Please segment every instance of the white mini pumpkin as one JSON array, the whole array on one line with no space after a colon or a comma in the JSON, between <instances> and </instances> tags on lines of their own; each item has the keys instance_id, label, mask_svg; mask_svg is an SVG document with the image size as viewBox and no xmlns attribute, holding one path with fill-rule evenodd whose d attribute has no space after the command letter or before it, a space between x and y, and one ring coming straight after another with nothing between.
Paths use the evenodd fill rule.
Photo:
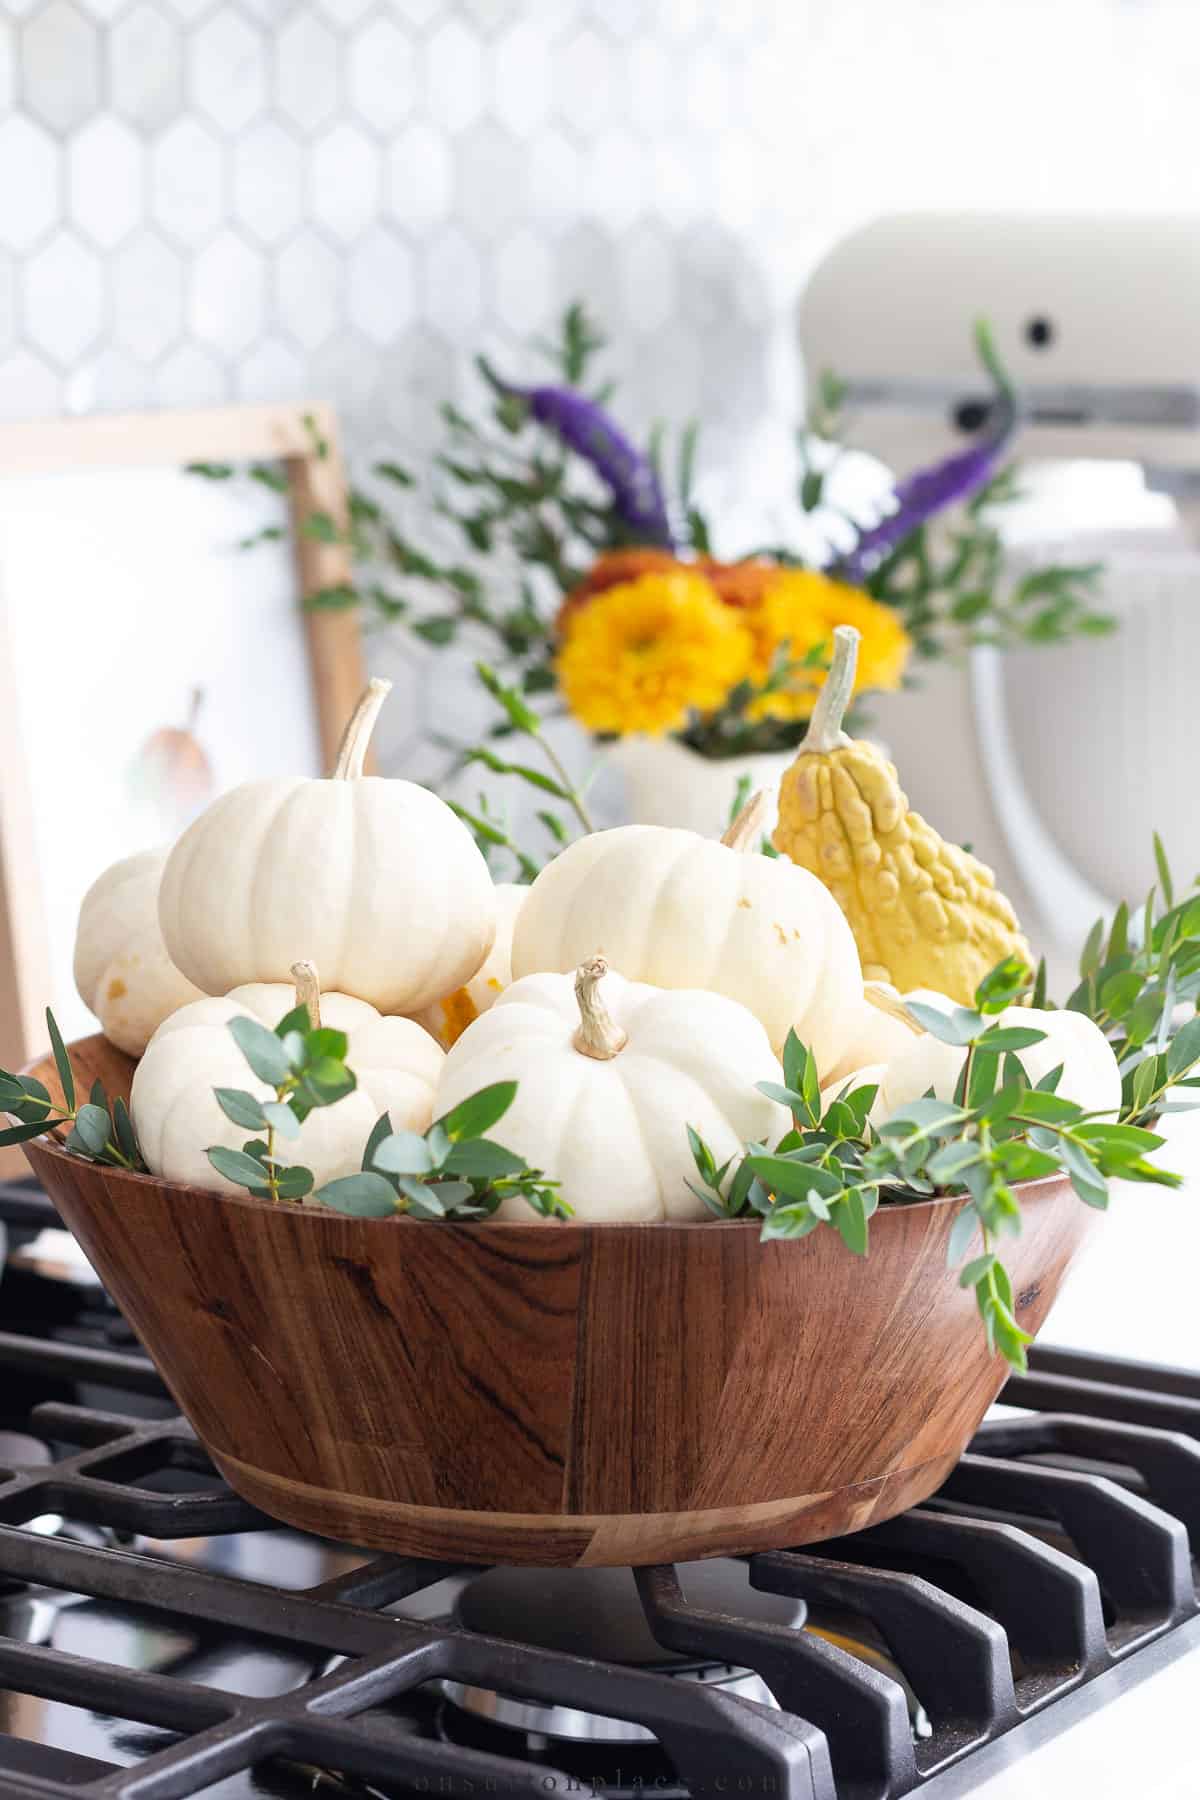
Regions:
<instances>
[{"instance_id":1,"label":"white mini pumpkin","mask_svg":"<svg viewBox=\"0 0 1200 1800\"><path fill-rule=\"evenodd\" d=\"M182 1006L201 997L201 991L172 964L158 923L158 893L167 851L154 849L117 861L92 884L81 903L74 953L74 979L82 1001L97 1018L104 1035L119 1049L134 1057L140 1056L160 1023Z\"/></svg>"},{"instance_id":2,"label":"white mini pumpkin","mask_svg":"<svg viewBox=\"0 0 1200 1800\"><path fill-rule=\"evenodd\" d=\"M495 890L496 912L496 935L492 948L482 966L471 979L418 1015L419 1022L448 1050L476 1018L489 1009L512 981L512 936L518 914L529 891L528 887L514 884L497 884Z\"/></svg>"},{"instance_id":3,"label":"white mini pumpkin","mask_svg":"<svg viewBox=\"0 0 1200 1800\"><path fill-rule=\"evenodd\" d=\"M359 1170L366 1140L379 1117L387 1111L394 1128L424 1132L429 1126L445 1055L423 1028L409 1018L383 1017L369 1003L337 993L320 994L318 1003L302 983L307 965L297 965L297 986L259 983L240 986L223 997L205 997L173 1013L154 1034L134 1074L129 1107L145 1160L151 1172L173 1182L243 1192L217 1174L204 1152L214 1145L240 1149L251 1134L225 1117L212 1093L216 1086L241 1089L260 1099L274 1098L274 1091L252 1074L227 1025L241 1015L272 1028L302 999L325 1027L344 1032L349 1039L346 1061L359 1080L354 1092L329 1107L309 1113L297 1138L278 1140L282 1159L311 1169L316 1186Z\"/></svg>"},{"instance_id":4,"label":"white mini pumpkin","mask_svg":"<svg viewBox=\"0 0 1200 1800\"><path fill-rule=\"evenodd\" d=\"M492 947L495 931L494 887L485 863L466 827L436 795L408 781L363 776L369 734L391 684L373 680L351 721L331 779L276 778L249 782L220 797L182 835L166 863L160 894L160 921L168 952L179 968L204 991L218 995L249 981L284 981L297 957L312 957L329 989L370 1002L386 1013L415 1013L473 977Z\"/></svg>"},{"instance_id":5,"label":"white mini pumpkin","mask_svg":"<svg viewBox=\"0 0 1200 1800\"><path fill-rule=\"evenodd\" d=\"M997 1019L1003 1025L1032 1027L1045 1033L1043 1040L1016 1053L1030 1082L1035 1084L1061 1063L1062 1067L1057 1094L1091 1111L1115 1117L1121 1103L1121 1077L1114 1053L1098 1026L1083 1014L1066 1010L1046 1011L1020 1006L1006 1009ZM927 1033L915 1037L888 1063L860 1069L830 1085L826 1093L841 1089L849 1082L859 1086L878 1081L878 1091L870 1116L876 1126L902 1107L930 1091L938 1098L952 1101L966 1052Z\"/></svg>"},{"instance_id":6,"label":"white mini pumpkin","mask_svg":"<svg viewBox=\"0 0 1200 1800\"><path fill-rule=\"evenodd\" d=\"M623 980L599 956L586 961L575 975L535 974L515 983L464 1033L447 1057L437 1103L439 1116L490 1083L512 1080L519 1084L515 1100L491 1135L562 1185L561 1192L581 1222L707 1219L707 1208L686 1184L698 1181L686 1134L689 1124L707 1141L719 1165L740 1152L748 1139L776 1141L789 1125L788 1113L756 1090L756 1082L782 1080L763 1028L746 1009L720 995L692 991L669 992ZM533 1218L524 1201L505 1200L498 1217Z\"/></svg>"},{"instance_id":7,"label":"white mini pumpkin","mask_svg":"<svg viewBox=\"0 0 1200 1800\"><path fill-rule=\"evenodd\" d=\"M679 829L634 825L595 833L575 841L539 874L519 915L513 942L512 968L515 979L537 972L569 971L597 951L629 978L669 989L704 989L746 1005L764 1027L775 1053L780 1055L790 1027L815 1054L820 1071L838 1066L861 1004L862 978L855 942L841 909L821 882L789 861L757 854L766 803L758 794L719 843Z\"/></svg>"}]
</instances>

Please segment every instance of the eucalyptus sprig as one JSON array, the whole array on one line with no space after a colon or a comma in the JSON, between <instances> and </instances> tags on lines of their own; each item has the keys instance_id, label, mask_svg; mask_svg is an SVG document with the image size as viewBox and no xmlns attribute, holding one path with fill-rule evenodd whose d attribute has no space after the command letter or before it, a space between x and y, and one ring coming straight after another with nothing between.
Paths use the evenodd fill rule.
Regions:
<instances>
[{"instance_id":1,"label":"eucalyptus sprig","mask_svg":"<svg viewBox=\"0 0 1200 1800\"><path fill-rule=\"evenodd\" d=\"M386 1112L376 1123L365 1146L360 1172L315 1187L311 1169L280 1160L279 1138L294 1140L312 1109L334 1105L356 1090L358 1080L345 1061L348 1045L346 1034L320 1026L315 973L307 963L293 967L300 1002L273 1030L242 1015L227 1026L253 1074L274 1089L275 1099L261 1100L247 1090L220 1087L213 1090L223 1113L238 1126L261 1134L237 1149L215 1146L205 1152L216 1172L255 1195L275 1201L307 1198L345 1213L376 1218L407 1213L420 1220L489 1218L508 1197L519 1197L543 1218L566 1219L571 1210L558 1194L558 1183L527 1167L522 1158L484 1135L507 1112L518 1090L515 1083L498 1083L463 1101L421 1135L407 1130L395 1131Z\"/></svg>"},{"instance_id":2,"label":"eucalyptus sprig","mask_svg":"<svg viewBox=\"0 0 1200 1800\"><path fill-rule=\"evenodd\" d=\"M0 1069L0 1109L20 1122L0 1132L0 1148L25 1143L49 1131L66 1129L64 1148L87 1160L136 1172L146 1171L127 1106L119 1095L110 1101L100 1080L94 1081L86 1101L80 1104L73 1070L54 1014L48 1007L44 1016L65 1105L56 1108L46 1087L36 1079Z\"/></svg>"},{"instance_id":3,"label":"eucalyptus sprig","mask_svg":"<svg viewBox=\"0 0 1200 1800\"><path fill-rule=\"evenodd\" d=\"M1018 1183L1063 1174L1086 1205L1106 1207L1111 1177L1178 1187L1181 1178L1148 1160L1166 1140L1122 1114L1115 1120L1101 1118L1057 1094L1061 1064L1033 1085L1025 1074L1019 1055L1047 1036L1035 1026L997 1019L1027 995L1034 976L1014 957L999 964L976 989L975 1005L947 1012L911 1001L908 1009L922 1029L965 1052L953 1101L927 1094L896 1110L875 1128L868 1119L878 1090L869 1084L845 1090L823 1103L815 1059L791 1032L783 1055L784 1085L760 1083L762 1091L791 1110L793 1126L776 1145L750 1144L744 1156L718 1167L709 1147L689 1129L689 1140L701 1185L693 1189L719 1217L761 1216L763 1238L801 1238L831 1223L854 1253L867 1254L870 1220L881 1202L897 1204L960 1194L965 1201L948 1236L949 1265L961 1264L978 1236L978 1252L960 1269L960 1285L973 1289L990 1345L1015 1368L1025 1368L1028 1335L1018 1322L1010 1278L997 1251L998 1240L1021 1229ZM1161 1053L1181 1076L1200 1059L1193 1019Z\"/></svg>"}]
</instances>

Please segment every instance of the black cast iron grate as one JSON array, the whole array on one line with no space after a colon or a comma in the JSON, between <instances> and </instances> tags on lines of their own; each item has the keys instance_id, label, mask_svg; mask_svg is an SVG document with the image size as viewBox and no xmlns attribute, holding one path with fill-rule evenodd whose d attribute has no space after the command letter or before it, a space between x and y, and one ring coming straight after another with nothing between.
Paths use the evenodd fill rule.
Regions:
<instances>
[{"instance_id":1,"label":"black cast iron grate","mask_svg":"<svg viewBox=\"0 0 1200 1800\"><path fill-rule=\"evenodd\" d=\"M28 1428L55 1447L56 1460L0 1470L0 1579L123 1604L187 1627L305 1649L320 1674L282 1696L247 1697L166 1674L117 1667L46 1646L0 1639L0 1687L112 1715L172 1734L132 1768L80 1762L46 1767L25 1746L0 1744L0 1795L17 1800L176 1800L275 1759L350 1776L384 1793L523 1796L588 1789L549 1762L423 1736L388 1706L439 1678L639 1723L654 1733L691 1796L768 1795L787 1800L885 1800L919 1789L930 1777L1196 1614L1200 1528L1200 1377L1046 1350L1004 1396L1014 1404L1056 1408L985 1427L936 1499L891 1522L813 1551L760 1554L748 1559L751 1585L868 1620L934 1721L931 1736L914 1741L905 1690L877 1667L813 1632L704 1610L686 1600L670 1565L635 1572L652 1633L669 1652L759 1672L782 1710L651 1670L601 1663L442 1623L428 1624L384 1612L450 1573L445 1565L380 1557L307 1591L288 1591L143 1552L68 1541L29 1528L48 1513L156 1540L219 1536L271 1526L219 1481L186 1423L57 1403L36 1407ZM0 1370L29 1369L129 1396L161 1394L157 1376L141 1354L51 1343L0 1333Z\"/></svg>"}]
</instances>

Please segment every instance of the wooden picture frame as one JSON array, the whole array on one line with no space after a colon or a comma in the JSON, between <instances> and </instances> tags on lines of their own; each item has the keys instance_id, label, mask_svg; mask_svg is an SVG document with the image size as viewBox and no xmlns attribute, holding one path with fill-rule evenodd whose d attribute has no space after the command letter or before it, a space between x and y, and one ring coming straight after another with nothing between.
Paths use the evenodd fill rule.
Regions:
<instances>
[{"instance_id":1,"label":"wooden picture frame","mask_svg":"<svg viewBox=\"0 0 1200 1800\"><path fill-rule=\"evenodd\" d=\"M185 469L192 464L273 464L282 469L299 602L326 587L346 585L351 580L350 555L343 541L321 541L300 528L315 513L327 514L340 528L347 518L347 493L335 414L326 406L237 405L203 410L0 424L0 479L106 471ZM50 944L35 837L35 794L22 741L18 705L20 675L6 634L0 638L0 1016L0 1067L19 1068L47 1044L44 1010L52 988ZM341 732L365 683L364 660L356 610L305 611L302 650L310 670L316 736L326 768L331 766ZM69 646L49 646L47 655L69 654ZM80 769L80 792L86 792L88 770Z\"/></svg>"}]
</instances>

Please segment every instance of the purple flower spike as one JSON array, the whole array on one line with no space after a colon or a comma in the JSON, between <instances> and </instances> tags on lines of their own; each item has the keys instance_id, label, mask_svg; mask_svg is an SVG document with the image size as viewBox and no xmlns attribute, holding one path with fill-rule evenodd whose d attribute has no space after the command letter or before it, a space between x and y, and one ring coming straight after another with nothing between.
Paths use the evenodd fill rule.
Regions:
<instances>
[{"instance_id":1,"label":"purple flower spike","mask_svg":"<svg viewBox=\"0 0 1200 1800\"><path fill-rule=\"evenodd\" d=\"M571 387L551 385L520 387L504 381L482 363L485 375L500 392L524 402L532 416L557 434L562 443L582 457L611 490L615 512L636 542L657 545L673 551L676 547L662 490L650 460L633 445L601 406Z\"/></svg>"},{"instance_id":2,"label":"purple flower spike","mask_svg":"<svg viewBox=\"0 0 1200 1800\"><path fill-rule=\"evenodd\" d=\"M968 498L987 482L1014 434L1018 419L1016 395L995 351L987 327L981 322L976 329L976 340L982 360L996 387L988 433L968 448L905 478L894 487L895 510L870 529L860 532L853 548L838 560L837 571L842 580L862 586L873 568L923 523L950 506Z\"/></svg>"}]
</instances>

